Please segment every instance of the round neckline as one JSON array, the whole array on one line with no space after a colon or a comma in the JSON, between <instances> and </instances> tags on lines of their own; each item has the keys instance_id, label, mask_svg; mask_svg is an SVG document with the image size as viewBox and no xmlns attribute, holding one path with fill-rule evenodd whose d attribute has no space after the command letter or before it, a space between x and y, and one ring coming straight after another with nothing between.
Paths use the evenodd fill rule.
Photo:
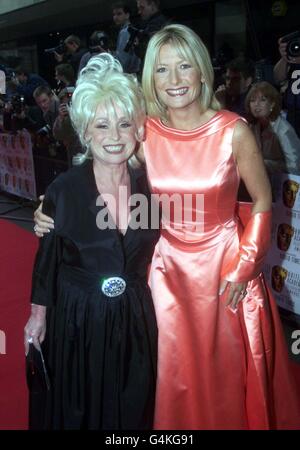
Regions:
<instances>
[{"instance_id":1,"label":"round neckline","mask_svg":"<svg viewBox=\"0 0 300 450\"><path fill-rule=\"evenodd\" d=\"M156 117L148 117L146 124L147 129L152 130L156 134L163 136L167 139L174 140L185 141L196 140L201 139L214 134L218 132L232 123L235 123L238 119L245 120L235 113L223 109L216 112L209 120L198 127L192 130L179 130L174 128L170 128L165 125L161 122L160 118ZM146 141L147 139L147 133L146 135Z\"/></svg>"},{"instance_id":2,"label":"round neckline","mask_svg":"<svg viewBox=\"0 0 300 450\"><path fill-rule=\"evenodd\" d=\"M197 133L201 130L208 126L221 114L221 110L219 110L209 119L201 125L197 127L190 130L183 130L167 126L162 122L161 118L156 119L156 121L162 129L168 132L176 133L191 134Z\"/></svg>"}]
</instances>

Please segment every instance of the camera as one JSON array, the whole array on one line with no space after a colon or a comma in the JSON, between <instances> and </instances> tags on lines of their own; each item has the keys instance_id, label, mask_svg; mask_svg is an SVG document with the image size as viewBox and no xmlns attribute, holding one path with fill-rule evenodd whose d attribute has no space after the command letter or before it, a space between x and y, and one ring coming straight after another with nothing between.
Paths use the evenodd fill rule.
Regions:
<instances>
[{"instance_id":1,"label":"camera","mask_svg":"<svg viewBox=\"0 0 300 450\"><path fill-rule=\"evenodd\" d=\"M68 103L69 105L74 91L75 89L75 87L71 86L73 87L67 87L65 88L66 92L66 96L68 97Z\"/></svg>"},{"instance_id":2,"label":"camera","mask_svg":"<svg viewBox=\"0 0 300 450\"><path fill-rule=\"evenodd\" d=\"M94 32L93 32L89 39L89 51L92 53L99 53L99 47L100 47L105 51L107 51L109 47L109 40L108 36L105 32L101 31L96 31Z\"/></svg>"},{"instance_id":3,"label":"camera","mask_svg":"<svg viewBox=\"0 0 300 450\"><path fill-rule=\"evenodd\" d=\"M23 96L19 95L14 95L11 99L11 103L14 115L15 114L21 114L24 109L25 105L25 100Z\"/></svg>"},{"instance_id":4,"label":"camera","mask_svg":"<svg viewBox=\"0 0 300 450\"><path fill-rule=\"evenodd\" d=\"M296 31L296 32L291 33L281 38L281 42L283 43L287 43L287 55L289 58L293 58L300 57L300 31Z\"/></svg>"},{"instance_id":5,"label":"camera","mask_svg":"<svg viewBox=\"0 0 300 450\"><path fill-rule=\"evenodd\" d=\"M49 125L47 124L44 126L38 130L37 129L37 134L40 136L50 136L51 132L51 129Z\"/></svg>"},{"instance_id":6,"label":"camera","mask_svg":"<svg viewBox=\"0 0 300 450\"><path fill-rule=\"evenodd\" d=\"M46 49L44 49L45 54L46 53L52 53L56 52L56 53L61 55L65 53L66 48L64 42L62 41L60 41L59 45L55 47Z\"/></svg>"},{"instance_id":7,"label":"camera","mask_svg":"<svg viewBox=\"0 0 300 450\"><path fill-rule=\"evenodd\" d=\"M58 96L61 104L65 104L70 105L73 93L75 89L75 87L71 86L67 87L64 87L66 88L62 89Z\"/></svg>"}]
</instances>

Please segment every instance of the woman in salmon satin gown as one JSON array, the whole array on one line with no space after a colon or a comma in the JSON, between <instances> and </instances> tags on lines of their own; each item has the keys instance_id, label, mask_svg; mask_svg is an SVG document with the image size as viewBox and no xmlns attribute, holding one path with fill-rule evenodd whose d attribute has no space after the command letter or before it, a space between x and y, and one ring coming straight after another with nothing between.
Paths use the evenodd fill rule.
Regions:
<instances>
[{"instance_id":1,"label":"woman in salmon satin gown","mask_svg":"<svg viewBox=\"0 0 300 450\"><path fill-rule=\"evenodd\" d=\"M261 265L269 244L271 219L271 199L270 188L262 158L252 134L240 116L228 111L220 111L212 91L213 71L208 53L203 43L193 31L182 25L168 25L150 40L145 60L142 84L148 108L147 133L143 148L151 190L154 194L180 195L183 207L183 221L167 215L162 207L162 232L153 257L150 276L150 285L154 300L159 332L158 379L156 401L155 429L248 429L297 428L300 424L300 411L288 370L287 352L275 303L268 293L261 272ZM240 178L242 178L253 200L252 213L244 232L236 212L236 199ZM193 202L185 202L185 194L192 194Z\"/></svg>"},{"instance_id":2,"label":"woman in salmon satin gown","mask_svg":"<svg viewBox=\"0 0 300 450\"><path fill-rule=\"evenodd\" d=\"M221 111L213 93L213 70L208 53L203 43L193 31L183 25L169 25L154 35L149 43L144 64L143 85L149 118L146 125L146 137L139 155L145 160L152 193L170 198L175 193L181 202L182 221L179 214L168 217L168 208L162 208L162 232L154 252L149 281L154 301L158 324L158 377L154 428L159 429L268 429L298 428L300 424L300 413L293 382L288 372L288 358L280 322L274 299L270 296L261 274L261 264L269 246L271 218L271 192L263 161L252 133L240 117L228 111ZM253 200L252 211L244 231L236 211L236 197L240 178L242 178ZM36 215L37 233L44 231L47 220L39 211Z\"/></svg>"}]
</instances>

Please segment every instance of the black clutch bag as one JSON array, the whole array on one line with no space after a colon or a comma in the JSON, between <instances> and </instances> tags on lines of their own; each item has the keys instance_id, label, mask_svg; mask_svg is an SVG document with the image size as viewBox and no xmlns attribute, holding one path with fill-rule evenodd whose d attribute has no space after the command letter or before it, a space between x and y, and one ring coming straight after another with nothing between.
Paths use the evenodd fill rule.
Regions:
<instances>
[{"instance_id":1,"label":"black clutch bag","mask_svg":"<svg viewBox=\"0 0 300 450\"><path fill-rule=\"evenodd\" d=\"M41 347L38 349L32 344L34 343L29 343L29 350L26 356L26 374L27 384L28 388L31 393L38 393L45 392L50 390L50 382L44 359Z\"/></svg>"}]
</instances>

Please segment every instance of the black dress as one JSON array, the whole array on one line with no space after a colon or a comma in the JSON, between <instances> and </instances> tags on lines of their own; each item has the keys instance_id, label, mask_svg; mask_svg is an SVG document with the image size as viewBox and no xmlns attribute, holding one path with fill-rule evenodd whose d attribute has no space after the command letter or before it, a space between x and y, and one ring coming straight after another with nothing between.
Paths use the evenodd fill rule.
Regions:
<instances>
[{"instance_id":1,"label":"black dress","mask_svg":"<svg viewBox=\"0 0 300 450\"><path fill-rule=\"evenodd\" d=\"M46 396L45 413L40 416L40 411L35 410L35 399L31 398L32 428L37 428L34 422L38 414L40 426L47 429L152 429L155 391L157 348L157 329L154 309L147 281L147 271L160 230L129 228L124 236L115 229L100 230L96 224L96 217L101 209L96 203L98 193L94 176L92 162L88 161L81 166L77 166L58 177L49 187L46 194L43 211L55 219L55 230L43 237L37 254L33 274L32 303L47 306L47 329L45 342L43 346L52 386ZM104 279L120 275L126 282L126 289L124 293L114 297L108 297L100 290ZM144 193L149 198L148 184L144 171L129 168L132 193Z\"/></svg>"}]
</instances>

